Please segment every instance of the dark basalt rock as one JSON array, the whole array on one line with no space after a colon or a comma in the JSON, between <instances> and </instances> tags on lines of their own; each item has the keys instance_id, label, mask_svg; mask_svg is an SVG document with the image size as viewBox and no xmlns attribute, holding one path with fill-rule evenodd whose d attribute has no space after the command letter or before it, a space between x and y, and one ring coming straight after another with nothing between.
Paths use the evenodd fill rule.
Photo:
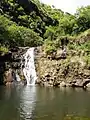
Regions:
<instances>
[{"instance_id":1,"label":"dark basalt rock","mask_svg":"<svg viewBox=\"0 0 90 120\"><path fill-rule=\"evenodd\" d=\"M22 77L20 78L24 80L24 76L22 75L21 66L21 61L23 57L22 56L26 51L28 48L11 48L10 50L12 51L10 51L6 54L0 56L0 84L7 84L7 85L13 82L13 81L17 81L14 79L16 79L14 74L13 73L14 70L15 75L18 71L18 74Z\"/></svg>"},{"instance_id":2,"label":"dark basalt rock","mask_svg":"<svg viewBox=\"0 0 90 120\"><path fill-rule=\"evenodd\" d=\"M9 51L9 52L5 54L0 56L0 62L3 62L11 60L12 53Z\"/></svg>"}]
</instances>

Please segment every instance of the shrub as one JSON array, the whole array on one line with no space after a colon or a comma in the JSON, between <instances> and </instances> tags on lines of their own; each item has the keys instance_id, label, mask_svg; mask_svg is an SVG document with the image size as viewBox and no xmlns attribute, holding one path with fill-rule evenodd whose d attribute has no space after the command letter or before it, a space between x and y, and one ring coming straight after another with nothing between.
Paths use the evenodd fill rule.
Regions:
<instances>
[{"instance_id":1,"label":"shrub","mask_svg":"<svg viewBox=\"0 0 90 120\"><path fill-rule=\"evenodd\" d=\"M4 46L0 46L0 53L8 53L8 48L7 48Z\"/></svg>"},{"instance_id":2,"label":"shrub","mask_svg":"<svg viewBox=\"0 0 90 120\"><path fill-rule=\"evenodd\" d=\"M57 49L54 42L55 41L47 40L45 42L45 51L47 55L49 55L57 51Z\"/></svg>"},{"instance_id":3,"label":"shrub","mask_svg":"<svg viewBox=\"0 0 90 120\"><path fill-rule=\"evenodd\" d=\"M14 42L17 46L37 46L42 44L43 42L42 38L38 36L38 34L27 28L20 26L19 26L14 25L10 26L8 30L9 32L9 38L12 43Z\"/></svg>"}]
</instances>

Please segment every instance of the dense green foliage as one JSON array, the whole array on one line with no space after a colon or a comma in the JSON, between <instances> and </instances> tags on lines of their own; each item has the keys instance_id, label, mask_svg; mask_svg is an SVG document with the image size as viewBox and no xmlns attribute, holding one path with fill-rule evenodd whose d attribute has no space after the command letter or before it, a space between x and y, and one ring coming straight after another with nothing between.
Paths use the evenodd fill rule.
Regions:
<instances>
[{"instance_id":1,"label":"dense green foliage","mask_svg":"<svg viewBox=\"0 0 90 120\"><path fill-rule=\"evenodd\" d=\"M28 28L21 26L19 26L15 23L11 21L5 17L1 15L0 18L0 40L1 44L4 44L8 46L8 47L21 46L34 46L41 45L43 41L42 42L42 38L38 36L38 34Z\"/></svg>"},{"instance_id":2,"label":"dense green foliage","mask_svg":"<svg viewBox=\"0 0 90 120\"><path fill-rule=\"evenodd\" d=\"M0 43L3 44L4 44L9 47L18 46L35 46L42 45L45 40L46 52L49 53L55 52L57 47L60 47L62 37L74 36L73 37L73 38L79 34L90 28L90 6L89 6L78 8L74 16L68 13L65 13L59 9L56 9L53 5L52 7L44 4L42 2L41 4L39 0L1 0L0 5ZM86 42L85 45L80 46L79 48L82 49L85 47L85 49L90 48L88 47ZM74 47L73 45L69 47Z\"/></svg>"}]
</instances>

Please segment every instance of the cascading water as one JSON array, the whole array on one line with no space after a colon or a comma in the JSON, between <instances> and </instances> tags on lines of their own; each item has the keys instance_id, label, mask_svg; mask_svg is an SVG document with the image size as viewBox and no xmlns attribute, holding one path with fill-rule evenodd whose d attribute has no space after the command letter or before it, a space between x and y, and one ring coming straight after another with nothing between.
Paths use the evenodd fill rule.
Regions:
<instances>
[{"instance_id":1,"label":"cascading water","mask_svg":"<svg viewBox=\"0 0 90 120\"><path fill-rule=\"evenodd\" d=\"M27 80L27 85L35 85L35 82L37 78L36 75L35 67L34 62L34 48L30 48L30 50L29 48L25 54L24 55L24 59L25 61L24 65L25 63L23 70L24 75L26 80Z\"/></svg>"},{"instance_id":2,"label":"cascading water","mask_svg":"<svg viewBox=\"0 0 90 120\"><path fill-rule=\"evenodd\" d=\"M19 82L21 81L20 76L19 77L18 73L14 74L16 75L16 81Z\"/></svg>"}]
</instances>

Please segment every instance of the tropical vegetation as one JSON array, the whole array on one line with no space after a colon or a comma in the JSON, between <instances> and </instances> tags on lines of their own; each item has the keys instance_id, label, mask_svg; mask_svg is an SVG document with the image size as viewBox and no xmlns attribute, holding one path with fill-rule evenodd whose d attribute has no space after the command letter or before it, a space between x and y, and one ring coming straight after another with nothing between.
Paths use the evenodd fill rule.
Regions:
<instances>
[{"instance_id":1,"label":"tropical vegetation","mask_svg":"<svg viewBox=\"0 0 90 120\"><path fill-rule=\"evenodd\" d=\"M17 46L39 46L44 44L46 53L49 54L56 51L58 47L60 47L62 38L63 39L66 38L69 40L69 45L70 49L72 49L77 46L78 47L74 49L89 49L89 47L88 42L82 45L79 44L80 41L79 40L78 45L76 44L77 42L76 42L78 38L85 38L85 36L89 36L90 34L90 6L82 7L77 9L75 14L73 15L69 13L66 12L66 13L59 9L57 9L53 6L50 6L40 2L39 0L1 0L0 3L0 46L9 48ZM75 43L74 45L72 44L71 46L71 42L73 40ZM2 51L2 48L0 48L0 51ZM71 40L70 38L72 38L73 39Z\"/></svg>"}]
</instances>

